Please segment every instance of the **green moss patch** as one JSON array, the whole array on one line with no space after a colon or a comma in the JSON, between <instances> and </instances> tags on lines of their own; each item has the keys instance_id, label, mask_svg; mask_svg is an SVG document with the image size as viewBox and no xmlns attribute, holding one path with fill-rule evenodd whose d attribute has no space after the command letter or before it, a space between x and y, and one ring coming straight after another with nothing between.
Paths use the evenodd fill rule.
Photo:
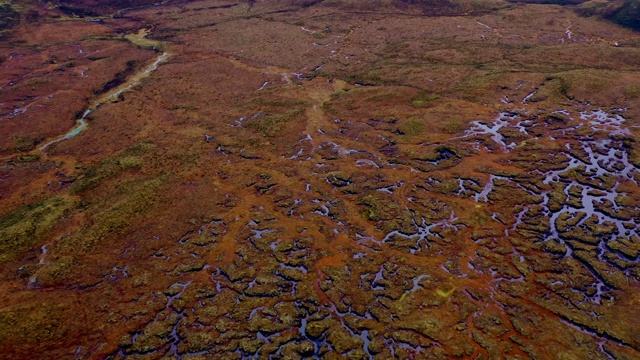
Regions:
<instances>
[{"instance_id":1,"label":"green moss patch","mask_svg":"<svg viewBox=\"0 0 640 360\"><path fill-rule=\"evenodd\" d=\"M90 168L78 176L76 181L71 188L71 192L78 193L90 190L96 188L105 180L114 177L120 173L127 170L137 170L142 168L144 160L143 155L155 149L157 146L151 143L139 143L127 149L121 153L107 159L98 165Z\"/></svg>"},{"instance_id":2,"label":"green moss patch","mask_svg":"<svg viewBox=\"0 0 640 360\"><path fill-rule=\"evenodd\" d=\"M62 325L67 320L64 313L67 307L65 304L39 304L33 303L29 305L19 306L6 308L0 311L0 344L10 345L9 341L14 342L20 342L18 346L23 347L27 344L52 343L63 338L66 332Z\"/></svg>"},{"instance_id":3,"label":"green moss patch","mask_svg":"<svg viewBox=\"0 0 640 360\"><path fill-rule=\"evenodd\" d=\"M56 197L47 199L39 203L26 206L0 218L0 264L13 260L30 248L38 244L46 237L48 233L56 224L65 212L74 206L73 202L66 199Z\"/></svg>"},{"instance_id":4,"label":"green moss patch","mask_svg":"<svg viewBox=\"0 0 640 360\"><path fill-rule=\"evenodd\" d=\"M108 200L101 209L90 215L93 224L70 236L61 240L56 249L63 253L81 253L89 251L104 238L121 234L124 230L132 225L136 216L149 210L154 205L161 188L165 185L166 177L162 175L145 181L131 180L120 185L120 192Z\"/></svg>"}]
</instances>

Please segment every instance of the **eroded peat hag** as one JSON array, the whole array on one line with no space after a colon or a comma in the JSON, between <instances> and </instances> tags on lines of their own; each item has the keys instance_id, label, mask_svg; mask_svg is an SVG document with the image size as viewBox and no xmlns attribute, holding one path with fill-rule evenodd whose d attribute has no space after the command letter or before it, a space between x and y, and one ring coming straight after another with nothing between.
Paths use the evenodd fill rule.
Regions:
<instances>
[{"instance_id":1,"label":"eroded peat hag","mask_svg":"<svg viewBox=\"0 0 640 360\"><path fill-rule=\"evenodd\" d=\"M0 285L3 291L0 313L0 357L16 358L176 359L569 358L639 358L640 204L640 164L636 139L639 126L638 33L572 11L598 5L587 1L578 5L516 4L494 0L471 3L403 1L364 3L360 1L198 1L140 2L122 9L116 0L94 10L81 1L15 6L22 20L3 33L13 47L0 49L0 70L10 80L1 86L0 189ZM65 136L74 118L83 120Z\"/></svg>"}]
</instances>

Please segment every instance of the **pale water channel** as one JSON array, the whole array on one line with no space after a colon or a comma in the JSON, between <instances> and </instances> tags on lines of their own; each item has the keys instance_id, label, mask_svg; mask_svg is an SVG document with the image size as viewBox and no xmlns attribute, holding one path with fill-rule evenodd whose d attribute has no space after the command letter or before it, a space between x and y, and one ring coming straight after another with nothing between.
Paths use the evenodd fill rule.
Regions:
<instances>
[{"instance_id":1,"label":"pale water channel","mask_svg":"<svg viewBox=\"0 0 640 360\"><path fill-rule=\"evenodd\" d=\"M104 104L117 101L121 95L139 84L144 79L157 69L160 64L166 61L172 55L167 52L163 52L150 64L135 74L122 84L114 88L93 101L89 107L85 110L80 118L76 122L76 126L64 135L58 138L48 142L38 148L40 151L44 151L51 145L71 138L76 136L87 128L88 124L87 120L88 116L100 106ZM126 39L137 45L144 46L151 46L149 45L158 43L145 38L149 31L142 30L140 33L126 36Z\"/></svg>"}]
</instances>

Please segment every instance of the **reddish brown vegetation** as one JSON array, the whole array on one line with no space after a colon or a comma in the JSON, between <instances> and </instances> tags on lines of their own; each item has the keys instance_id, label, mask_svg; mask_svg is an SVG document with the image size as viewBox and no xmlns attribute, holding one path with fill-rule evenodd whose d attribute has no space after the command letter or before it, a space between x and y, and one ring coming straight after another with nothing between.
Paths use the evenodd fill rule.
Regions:
<instances>
[{"instance_id":1,"label":"reddish brown vegetation","mask_svg":"<svg viewBox=\"0 0 640 360\"><path fill-rule=\"evenodd\" d=\"M61 2L66 8L30 4L40 19L14 26L5 36L11 46L2 48L0 123L0 291L0 355L9 358L162 358L308 357L349 358L555 357L578 358L637 357L640 351L637 335L640 268L638 165L638 34L578 15L557 6L451 2L385 1L265 1L169 1L159 5L126 2L132 9L94 23L67 15L115 14L121 2ZM172 56L113 102L104 101L89 115L87 131L39 151L38 147L67 133L84 110L146 70L165 50ZM151 30L146 40L134 35L141 29Z\"/></svg>"}]
</instances>

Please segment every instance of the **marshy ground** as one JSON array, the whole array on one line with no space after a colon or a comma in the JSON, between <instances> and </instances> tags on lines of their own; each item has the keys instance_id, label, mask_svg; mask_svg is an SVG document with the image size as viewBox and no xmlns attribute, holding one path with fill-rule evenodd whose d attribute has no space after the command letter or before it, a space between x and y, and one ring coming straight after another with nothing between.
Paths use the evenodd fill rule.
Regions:
<instances>
[{"instance_id":1,"label":"marshy ground","mask_svg":"<svg viewBox=\"0 0 640 360\"><path fill-rule=\"evenodd\" d=\"M0 238L0 358L263 359L327 358L632 359L640 357L640 188L640 159L636 140L640 123L640 34L594 15L611 4L595 1L569 5L511 3L500 1L177 1L140 1L126 9L119 1L8 2L0 6ZM83 131L58 142L83 120Z\"/></svg>"}]
</instances>

